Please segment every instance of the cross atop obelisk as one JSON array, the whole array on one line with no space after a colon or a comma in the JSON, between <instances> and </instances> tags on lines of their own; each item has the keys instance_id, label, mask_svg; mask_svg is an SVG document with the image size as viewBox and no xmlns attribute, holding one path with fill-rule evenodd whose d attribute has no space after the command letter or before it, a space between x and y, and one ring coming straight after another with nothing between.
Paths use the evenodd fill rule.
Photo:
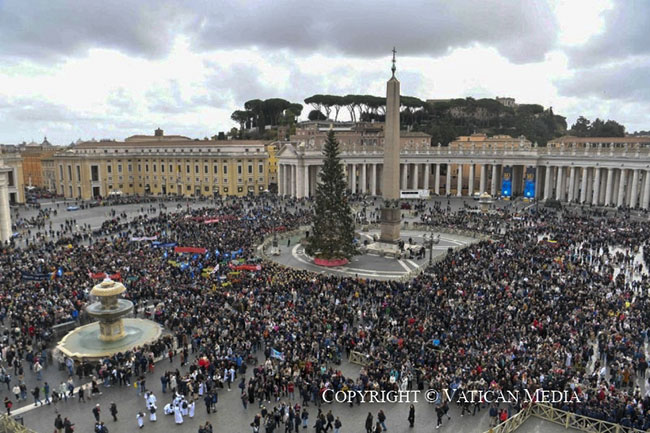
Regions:
<instances>
[{"instance_id":1,"label":"cross atop obelisk","mask_svg":"<svg viewBox=\"0 0 650 433\"><path fill-rule=\"evenodd\" d=\"M392 75L393 79L395 77L396 67L396 50L394 46L392 52L393 53L392 62L392 68L391 66Z\"/></svg>"}]
</instances>

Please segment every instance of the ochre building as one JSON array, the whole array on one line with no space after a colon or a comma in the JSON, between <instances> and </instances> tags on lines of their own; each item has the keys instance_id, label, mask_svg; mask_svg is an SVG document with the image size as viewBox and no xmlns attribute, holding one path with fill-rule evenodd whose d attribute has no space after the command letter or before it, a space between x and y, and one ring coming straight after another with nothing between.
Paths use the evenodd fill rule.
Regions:
<instances>
[{"instance_id":1,"label":"ochre building","mask_svg":"<svg viewBox=\"0 0 650 433\"><path fill-rule=\"evenodd\" d=\"M113 195L170 195L197 196L255 195L268 190L269 178L268 155L265 149L266 142L239 140L228 141L210 140L198 140L176 135L165 136L162 130L158 129L153 136L138 135L127 138L123 142L113 141L85 142L79 143L51 157L55 175L56 192L68 198L88 199Z\"/></svg>"}]
</instances>

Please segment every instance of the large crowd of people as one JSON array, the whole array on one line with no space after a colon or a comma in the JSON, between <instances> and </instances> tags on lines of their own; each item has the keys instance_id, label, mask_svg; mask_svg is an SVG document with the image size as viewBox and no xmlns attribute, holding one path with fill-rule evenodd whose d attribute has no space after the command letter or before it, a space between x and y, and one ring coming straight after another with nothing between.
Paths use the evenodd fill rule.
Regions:
<instances>
[{"instance_id":1,"label":"large crowd of people","mask_svg":"<svg viewBox=\"0 0 650 433\"><path fill-rule=\"evenodd\" d=\"M8 389L22 384L26 371L46 362L53 343L51 326L71 321L84 321L89 288L105 275L121 279L138 312L164 325L169 334L151 345L113 356L96 365L63 360L71 377L88 377L105 386L138 384L151 418L159 405L151 399L152 379L146 379L156 360L179 357L188 370L163 372L160 381L168 400L161 407L178 422L194 414L194 404L204 402L208 414L216 408L220 388L239 391L243 407L256 406L258 411L250 424L251 431L291 431L313 420L317 432L341 427L341 421L321 405L324 391L447 389L455 393L464 390L571 390L580 398L556 404L558 408L640 429L650 429L650 385L646 382L648 333L650 329L650 230L647 222L620 216L600 217L579 209L476 212L440 210L441 206L417 206L419 220L434 227L461 228L489 234L491 238L452 252L410 282L383 281L318 274L260 260L257 246L269 234L293 230L311 221L309 202L266 197L220 200L197 208L147 205L148 211L130 219L117 211L96 230L76 231L73 226L24 247L4 246L0 259L2 286L0 316L5 329L1 344L2 370ZM340 366L354 350L368 360L358 375L344 375ZM203 248L204 252L176 253L173 246ZM71 388L63 382L57 395L66 396ZM316 405L319 415L309 414L307 406ZM435 410L441 413L448 402L440 401ZM369 432L380 424L370 419ZM376 214L379 202L368 204Z\"/></svg>"}]
</instances>

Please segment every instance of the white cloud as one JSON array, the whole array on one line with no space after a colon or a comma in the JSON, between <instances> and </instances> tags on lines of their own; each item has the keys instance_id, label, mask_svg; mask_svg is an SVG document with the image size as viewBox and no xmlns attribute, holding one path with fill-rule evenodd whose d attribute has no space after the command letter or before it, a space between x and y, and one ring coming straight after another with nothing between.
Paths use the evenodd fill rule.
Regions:
<instances>
[{"instance_id":1,"label":"white cloud","mask_svg":"<svg viewBox=\"0 0 650 433\"><path fill-rule=\"evenodd\" d=\"M301 103L315 93L383 95L390 72L390 49L396 44L398 52L397 65L403 95L432 98L513 96L520 102L552 105L556 113L566 115L570 124L579 114L614 118L632 129L648 129L649 110L632 110L633 103L646 108L649 103L644 46L645 26L639 14L644 11L643 2L617 3L613 0L563 0L507 2L496 0L477 2L417 1L402 9L387 1L352 3L333 0L307 8L293 0L279 0L272 9L255 4L225 0L218 2L199 1L187 4L174 0L146 1L126 7L123 0L109 0L90 4L81 10L71 1L35 3L30 10L15 0L8 0L0 4L0 142L17 142L44 135L61 145L81 137L108 137L121 139L135 133L148 133L159 126L168 132L197 137L210 136L233 126L229 115L248 99L278 97ZM634 27L615 33L622 20Z\"/></svg>"}]
</instances>

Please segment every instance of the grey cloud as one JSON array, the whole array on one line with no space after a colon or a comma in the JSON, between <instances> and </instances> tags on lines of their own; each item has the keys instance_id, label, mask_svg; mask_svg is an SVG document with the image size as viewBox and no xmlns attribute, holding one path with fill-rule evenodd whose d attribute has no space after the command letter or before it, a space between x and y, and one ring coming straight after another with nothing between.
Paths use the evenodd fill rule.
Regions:
<instances>
[{"instance_id":1,"label":"grey cloud","mask_svg":"<svg viewBox=\"0 0 650 433\"><path fill-rule=\"evenodd\" d=\"M76 0L31 0L27 7L24 0L4 0L0 5L0 53L5 57L25 57L35 60L56 60L63 56L82 55L90 48L114 48L129 54L151 58L165 56L177 35L190 35L197 49L220 49L261 47L273 50L285 48L295 52L309 53L316 50L360 57L388 56L393 45L404 55L440 56L453 49L478 43L495 47L513 62L523 63L543 60L545 53L555 46L557 24L547 0L535 0L512 2L501 0L413 0L405 4L392 0L358 1L337 0L306 2L299 0L277 0L273 2L244 2L237 0L194 0L190 3L179 0L116 0L86 1L81 4Z\"/></svg>"},{"instance_id":2,"label":"grey cloud","mask_svg":"<svg viewBox=\"0 0 650 433\"><path fill-rule=\"evenodd\" d=\"M285 48L305 52L324 50L334 53L365 57L388 56L393 45L397 46L400 54L439 56L455 48L468 46L478 43L495 47L513 62L522 63L543 60L545 54L556 44L557 23L549 6L544 0L514 3L497 0L470 1L418 0L404 4L389 0L380 0L371 2L351 2L344 0L321 2L310 2L309 6L298 0L275 1L272 8L257 7L257 3L231 0L223 8L208 10L195 31L195 42L203 48L242 47L254 46L275 49Z\"/></svg>"},{"instance_id":3,"label":"grey cloud","mask_svg":"<svg viewBox=\"0 0 650 433\"><path fill-rule=\"evenodd\" d=\"M635 63L626 63L607 66L581 69L575 71L573 76L556 82L559 93L566 96L583 97L595 97L606 100L635 101L650 101L650 57L643 62Z\"/></svg>"},{"instance_id":4,"label":"grey cloud","mask_svg":"<svg viewBox=\"0 0 650 433\"><path fill-rule=\"evenodd\" d=\"M69 123L80 121L89 121L96 120L81 113L77 113L62 105L38 99L30 98L18 98L16 99L0 101L0 117L4 119L10 119L15 121L32 123L37 122L46 122Z\"/></svg>"},{"instance_id":5,"label":"grey cloud","mask_svg":"<svg viewBox=\"0 0 650 433\"><path fill-rule=\"evenodd\" d=\"M7 57L24 57L39 61L46 61L58 60L61 56L82 55L90 48L114 48L129 54L151 58L163 56L170 48L176 33L193 19L181 10L180 4L165 0L154 1L106 0L92 2L88 1L80 2L76 0L31 0L27 3L23 0L5 0L0 3L0 53Z\"/></svg>"},{"instance_id":6,"label":"grey cloud","mask_svg":"<svg viewBox=\"0 0 650 433\"><path fill-rule=\"evenodd\" d=\"M578 66L588 66L621 60L631 56L645 55L650 54L650 36L648 35L647 22L650 15L650 2L646 0L618 0L612 8L604 13L605 30L601 33L590 38L584 45L567 50L571 64Z\"/></svg>"}]
</instances>

